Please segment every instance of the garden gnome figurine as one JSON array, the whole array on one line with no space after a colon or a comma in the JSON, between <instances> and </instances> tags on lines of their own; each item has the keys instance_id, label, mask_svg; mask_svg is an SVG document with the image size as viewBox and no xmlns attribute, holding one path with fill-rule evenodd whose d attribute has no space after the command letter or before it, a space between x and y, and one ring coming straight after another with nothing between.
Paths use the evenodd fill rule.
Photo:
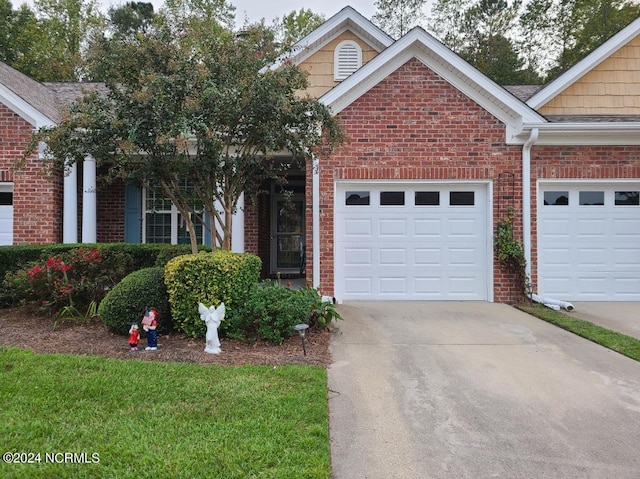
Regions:
<instances>
[{"instance_id":1,"label":"garden gnome figurine","mask_svg":"<svg viewBox=\"0 0 640 479\"><path fill-rule=\"evenodd\" d=\"M138 350L139 339L140 337L139 329L138 325L136 323L132 323L129 332L129 343L130 349L133 353L134 352Z\"/></svg>"},{"instance_id":2,"label":"garden gnome figurine","mask_svg":"<svg viewBox=\"0 0 640 479\"><path fill-rule=\"evenodd\" d=\"M142 320L143 328L146 331L147 343L146 351L153 351L157 350L157 311L153 309L146 311Z\"/></svg>"},{"instance_id":3,"label":"garden gnome figurine","mask_svg":"<svg viewBox=\"0 0 640 479\"><path fill-rule=\"evenodd\" d=\"M226 312L224 303L221 303L216 309L213 304L211 307L207 307L203 304L199 302L199 311L201 318L205 323L207 327L205 352L213 354L218 354L221 352L220 343L218 336L218 328L221 322L224 318Z\"/></svg>"}]
</instances>

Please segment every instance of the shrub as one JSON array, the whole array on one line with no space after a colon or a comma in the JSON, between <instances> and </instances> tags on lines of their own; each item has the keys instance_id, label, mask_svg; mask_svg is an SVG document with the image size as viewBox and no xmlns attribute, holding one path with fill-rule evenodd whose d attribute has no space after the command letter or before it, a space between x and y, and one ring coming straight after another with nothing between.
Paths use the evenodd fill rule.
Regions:
<instances>
[{"instance_id":1,"label":"shrub","mask_svg":"<svg viewBox=\"0 0 640 479\"><path fill-rule=\"evenodd\" d=\"M253 288L247 300L238 312L240 319L236 321L236 328L230 333L234 336L245 339L254 339L258 338L279 344L290 337L295 332L294 326L301 323L308 323L314 298L309 294L303 291L298 291L283 287L272 281L266 281Z\"/></svg>"},{"instance_id":2,"label":"shrub","mask_svg":"<svg viewBox=\"0 0 640 479\"><path fill-rule=\"evenodd\" d=\"M156 309L158 313L158 331L164 333L171 331L173 326L168 296L164 283L164 268L155 267L141 269L128 275L110 291L98 307L98 314L104 324L119 334L127 334L132 321L139 324L146 309Z\"/></svg>"},{"instance_id":3,"label":"shrub","mask_svg":"<svg viewBox=\"0 0 640 479\"><path fill-rule=\"evenodd\" d=\"M76 263L69 273L81 277L82 262L78 263L76 257L80 251L98 251L100 255L100 265L92 271L85 271L82 288L96 289L90 293L92 299L87 302L99 301L107 291L128 274L139 269L157 266L164 266L168 260L178 255L189 254L191 250L189 245L146 244L115 243L107 244L59 244L0 246L0 279L3 283L0 288L0 307L34 301L26 275L27 271L35 267L45 269L45 265L51 258L60 259L67 265ZM201 246L202 250L211 250L206 246ZM85 265L91 267L91 261ZM73 282L75 278L71 277L69 281Z\"/></svg>"},{"instance_id":4,"label":"shrub","mask_svg":"<svg viewBox=\"0 0 640 479\"><path fill-rule=\"evenodd\" d=\"M43 310L58 317L62 315L81 318L86 317L85 311L93 311L109 289L125 276L129 260L121 255L106 255L94 248L78 248L68 251L62 251L43 260L34 262L28 267L14 274L8 273L6 280L6 284L14 296L24 303L35 303Z\"/></svg>"},{"instance_id":5,"label":"shrub","mask_svg":"<svg viewBox=\"0 0 640 479\"><path fill-rule=\"evenodd\" d=\"M219 250L212 253L203 253L196 255L186 255L175 258L168 262L165 269L165 282L169 296L173 318L177 329L192 337L204 337L206 333L206 326L199 316L197 305L201 302L207 306L217 305L221 302L225 303L227 314L219 330L224 335L228 329L234 329L234 322L237 318L237 310L245 301L252 286L258 282L262 262L257 256L247 253L242 254Z\"/></svg>"}]
</instances>

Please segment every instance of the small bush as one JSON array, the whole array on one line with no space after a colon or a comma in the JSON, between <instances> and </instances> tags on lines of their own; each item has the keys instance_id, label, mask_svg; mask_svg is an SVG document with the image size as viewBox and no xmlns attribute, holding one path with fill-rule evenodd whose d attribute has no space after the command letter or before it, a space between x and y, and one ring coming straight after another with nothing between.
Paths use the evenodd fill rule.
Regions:
<instances>
[{"instance_id":1,"label":"small bush","mask_svg":"<svg viewBox=\"0 0 640 479\"><path fill-rule=\"evenodd\" d=\"M304 323L313 328L324 328L334 319L342 319L335 309L334 303L324 302L316 289L310 288L299 290L293 290L283 287L272 281L266 281L253 287L247 300L240 309L231 329L228 331L229 335L239 339L263 339L278 344L292 336L295 332L294 327L298 324Z\"/></svg>"},{"instance_id":2,"label":"small bush","mask_svg":"<svg viewBox=\"0 0 640 479\"><path fill-rule=\"evenodd\" d=\"M131 323L135 321L139 324L146 309L156 309L159 315L158 324L158 332L165 333L171 331L173 326L168 296L164 283L164 268L155 267L142 269L128 275L110 291L98 307L98 314L104 324L119 334L127 334Z\"/></svg>"},{"instance_id":3,"label":"small bush","mask_svg":"<svg viewBox=\"0 0 640 479\"><path fill-rule=\"evenodd\" d=\"M251 287L258 282L262 262L257 256L246 253L242 254L219 250L212 253L203 253L196 255L186 255L175 258L168 262L165 269L165 282L169 296L173 318L177 329L192 337L204 337L206 333L206 326L199 316L197 305L201 302L207 306L217 305L221 302L225 303L227 314L219 330L224 335L228 329L235 329L234 323L237 318L237 310L246 300Z\"/></svg>"},{"instance_id":4,"label":"small bush","mask_svg":"<svg viewBox=\"0 0 640 479\"><path fill-rule=\"evenodd\" d=\"M237 329L230 332L233 336L248 339L260 338L278 344L289 338L295 331L293 326L308 322L310 311L309 295L281 286L271 281L266 281L254 287L246 301L238 312L240 319L236 323Z\"/></svg>"}]
</instances>

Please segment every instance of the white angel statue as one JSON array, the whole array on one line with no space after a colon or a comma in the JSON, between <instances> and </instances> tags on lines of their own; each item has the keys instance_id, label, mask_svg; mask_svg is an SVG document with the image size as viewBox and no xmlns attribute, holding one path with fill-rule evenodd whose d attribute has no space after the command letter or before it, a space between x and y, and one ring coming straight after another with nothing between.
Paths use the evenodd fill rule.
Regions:
<instances>
[{"instance_id":1,"label":"white angel statue","mask_svg":"<svg viewBox=\"0 0 640 479\"><path fill-rule=\"evenodd\" d=\"M220 343L218 336L218 328L223 320L226 312L224 303L221 303L216 309L214 305L207 307L203 304L199 302L199 311L201 318L205 323L207 327L205 352L213 354L218 354L221 352Z\"/></svg>"}]
</instances>

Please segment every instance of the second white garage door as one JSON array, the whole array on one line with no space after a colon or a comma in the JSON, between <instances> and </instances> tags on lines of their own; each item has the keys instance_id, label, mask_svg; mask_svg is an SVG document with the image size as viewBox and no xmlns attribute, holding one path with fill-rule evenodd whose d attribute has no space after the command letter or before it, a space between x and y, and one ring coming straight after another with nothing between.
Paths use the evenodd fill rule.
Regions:
<instances>
[{"instance_id":1,"label":"second white garage door","mask_svg":"<svg viewBox=\"0 0 640 479\"><path fill-rule=\"evenodd\" d=\"M588 182L574 183L546 182L539 185L538 216L538 253L539 289L541 295L568 301L640 301L640 183L604 182Z\"/></svg>"},{"instance_id":2,"label":"second white garage door","mask_svg":"<svg viewBox=\"0 0 640 479\"><path fill-rule=\"evenodd\" d=\"M487 209L487 185L483 183L339 183L336 188L335 213L335 297L340 300L490 300L489 242L487 227L489 220Z\"/></svg>"}]
</instances>

